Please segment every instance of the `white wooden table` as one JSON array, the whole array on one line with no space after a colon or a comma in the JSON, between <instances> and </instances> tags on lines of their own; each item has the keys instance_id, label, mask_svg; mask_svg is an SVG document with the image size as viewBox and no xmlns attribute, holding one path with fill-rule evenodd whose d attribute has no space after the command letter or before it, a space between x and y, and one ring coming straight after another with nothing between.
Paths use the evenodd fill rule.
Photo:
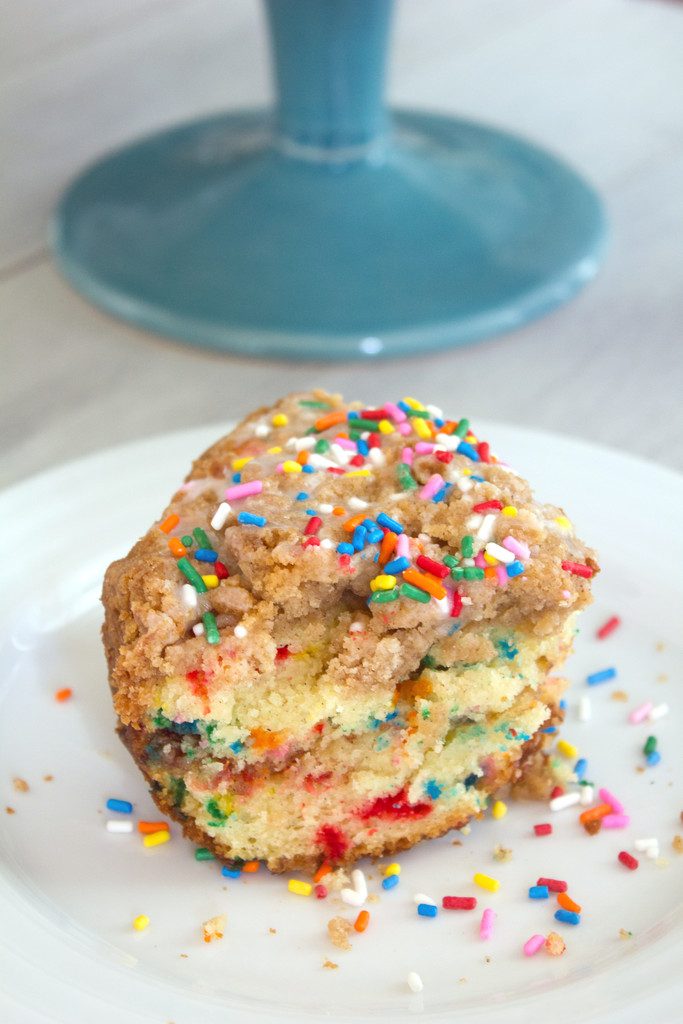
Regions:
<instances>
[{"instance_id":1,"label":"white wooden table","mask_svg":"<svg viewBox=\"0 0 683 1024\"><path fill-rule=\"evenodd\" d=\"M10 483L67 459L142 435L234 417L286 390L317 385L371 399L417 394L467 416L499 419L588 437L683 469L683 4L664 0L402 0L397 13L390 92L396 102L486 119L525 133L580 166L604 194L611 222L612 243L603 272L572 304L515 333L449 353L368 365L259 362L204 353L134 330L96 311L74 294L54 270L46 243L50 212L66 181L104 150L154 128L220 108L267 102L270 95L263 18L255 0L0 0L0 137L2 141L0 208L0 484Z\"/></svg>"}]
</instances>

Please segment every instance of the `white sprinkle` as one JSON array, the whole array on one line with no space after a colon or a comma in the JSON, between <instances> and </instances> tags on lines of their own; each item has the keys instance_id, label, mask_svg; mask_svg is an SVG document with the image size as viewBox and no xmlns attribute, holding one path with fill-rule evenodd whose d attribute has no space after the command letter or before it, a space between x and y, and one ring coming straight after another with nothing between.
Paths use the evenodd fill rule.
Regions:
<instances>
[{"instance_id":1,"label":"white sprinkle","mask_svg":"<svg viewBox=\"0 0 683 1024\"><path fill-rule=\"evenodd\" d=\"M346 888L342 889L340 894L343 901L349 905L356 907L360 907L366 902L368 894L367 883L363 871L359 869L354 869L351 873L351 881L353 888Z\"/></svg>"},{"instance_id":2,"label":"white sprinkle","mask_svg":"<svg viewBox=\"0 0 683 1024\"><path fill-rule=\"evenodd\" d=\"M432 418L437 419L444 419L443 411L438 407L434 405L427 405L426 407L427 411L431 414Z\"/></svg>"},{"instance_id":3,"label":"white sprinkle","mask_svg":"<svg viewBox=\"0 0 683 1024\"><path fill-rule=\"evenodd\" d=\"M365 902L365 898L352 889L345 888L340 891L341 899L348 905L355 907L361 907Z\"/></svg>"},{"instance_id":4,"label":"white sprinkle","mask_svg":"<svg viewBox=\"0 0 683 1024\"><path fill-rule=\"evenodd\" d=\"M309 457L308 464L312 465L315 468L339 468L337 463L329 459L318 453L313 452Z\"/></svg>"},{"instance_id":5,"label":"white sprinkle","mask_svg":"<svg viewBox=\"0 0 683 1024\"><path fill-rule=\"evenodd\" d=\"M560 811L574 806L580 802L580 794L577 790L573 792L565 793L550 800L549 807L551 811Z\"/></svg>"},{"instance_id":6,"label":"white sprinkle","mask_svg":"<svg viewBox=\"0 0 683 1024\"><path fill-rule=\"evenodd\" d=\"M106 821L106 830L111 833L131 833L133 830L133 822L130 820L116 820L110 819Z\"/></svg>"},{"instance_id":7,"label":"white sprinkle","mask_svg":"<svg viewBox=\"0 0 683 1024\"><path fill-rule=\"evenodd\" d=\"M449 598L445 597L440 599L433 598L434 603L439 609L442 615L449 616L451 609L451 604L448 599Z\"/></svg>"},{"instance_id":8,"label":"white sprinkle","mask_svg":"<svg viewBox=\"0 0 683 1024\"><path fill-rule=\"evenodd\" d=\"M660 855L660 850L659 845L655 846L649 847L645 850L645 855L648 859L657 860Z\"/></svg>"},{"instance_id":9,"label":"white sprinkle","mask_svg":"<svg viewBox=\"0 0 683 1024\"><path fill-rule=\"evenodd\" d=\"M368 502L367 502L360 498L355 496L349 498L347 503L349 507L355 510L362 510L368 507Z\"/></svg>"},{"instance_id":10,"label":"white sprinkle","mask_svg":"<svg viewBox=\"0 0 683 1024\"><path fill-rule=\"evenodd\" d=\"M254 430L255 436L263 438L267 436L270 432L270 428L266 424L260 423L255 425Z\"/></svg>"},{"instance_id":11,"label":"white sprinkle","mask_svg":"<svg viewBox=\"0 0 683 1024\"><path fill-rule=\"evenodd\" d=\"M375 467L383 467L386 463L386 457L383 451L378 448L371 448L368 453L367 458Z\"/></svg>"},{"instance_id":12,"label":"white sprinkle","mask_svg":"<svg viewBox=\"0 0 683 1024\"><path fill-rule=\"evenodd\" d=\"M642 837L634 840L634 849L639 852L645 852L651 848L659 848L659 842L657 837Z\"/></svg>"},{"instance_id":13,"label":"white sprinkle","mask_svg":"<svg viewBox=\"0 0 683 1024\"><path fill-rule=\"evenodd\" d=\"M293 439L294 446L297 452L310 449L314 447L316 443L316 438L312 436L305 436L303 437Z\"/></svg>"},{"instance_id":14,"label":"white sprinkle","mask_svg":"<svg viewBox=\"0 0 683 1024\"><path fill-rule=\"evenodd\" d=\"M223 528L232 510L230 504L227 502L221 502L217 508L210 523L211 527L215 530L219 530Z\"/></svg>"},{"instance_id":15,"label":"white sprinkle","mask_svg":"<svg viewBox=\"0 0 683 1024\"><path fill-rule=\"evenodd\" d=\"M462 476L456 480L456 485L461 492L465 493L474 487L474 483L469 476Z\"/></svg>"},{"instance_id":16,"label":"white sprinkle","mask_svg":"<svg viewBox=\"0 0 683 1024\"><path fill-rule=\"evenodd\" d=\"M196 624L191 628L195 636L200 636L204 634L204 627L201 622Z\"/></svg>"},{"instance_id":17,"label":"white sprinkle","mask_svg":"<svg viewBox=\"0 0 683 1024\"><path fill-rule=\"evenodd\" d=\"M471 531L476 530L482 525L484 517L480 514L476 513L469 517L466 523L466 528Z\"/></svg>"},{"instance_id":18,"label":"white sprinkle","mask_svg":"<svg viewBox=\"0 0 683 1024\"><path fill-rule=\"evenodd\" d=\"M494 542L488 542L485 547L486 552L492 557L496 558L500 563L508 564L515 560L515 556L513 552Z\"/></svg>"},{"instance_id":19,"label":"white sprinkle","mask_svg":"<svg viewBox=\"0 0 683 1024\"><path fill-rule=\"evenodd\" d=\"M407 983L410 990L414 993L418 993L422 991L424 986L421 978L418 973L413 971L408 974L407 979Z\"/></svg>"},{"instance_id":20,"label":"white sprinkle","mask_svg":"<svg viewBox=\"0 0 683 1024\"><path fill-rule=\"evenodd\" d=\"M461 442L460 438L454 435L449 435L441 433L437 433L435 439L437 443L441 445L449 451L454 452Z\"/></svg>"},{"instance_id":21,"label":"white sprinkle","mask_svg":"<svg viewBox=\"0 0 683 1024\"><path fill-rule=\"evenodd\" d=\"M435 900L431 897L423 893L415 893L413 897L414 902L416 905L423 904L433 905L436 906L437 904Z\"/></svg>"},{"instance_id":22,"label":"white sprinkle","mask_svg":"<svg viewBox=\"0 0 683 1024\"><path fill-rule=\"evenodd\" d=\"M334 506L331 504L325 503L319 505L319 511L324 514L330 514L333 510Z\"/></svg>"},{"instance_id":23,"label":"white sprinkle","mask_svg":"<svg viewBox=\"0 0 683 1024\"><path fill-rule=\"evenodd\" d=\"M359 621L355 621L350 624L349 629L350 632L361 633L365 631L365 627L363 623Z\"/></svg>"},{"instance_id":24,"label":"white sprinkle","mask_svg":"<svg viewBox=\"0 0 683 1024\"><path fill-rule=\"evenodd\" d=\"M589 784L581 786L580 795L580 804L583 806L587 806L593 803L594 797L594 787Z\"/></svg>"},{"instance_id":25,"label":"white sprinkle","mask_svg":"<svg viewBox=\"0 0 683 1024\"><path fill-rule=\"evenodd\" d=\"M580 722L587 722L591 719L592 715L591 702L590 697L586 696L581 696L578 709L578 717Z\"/></svg>"},{"instance_id":26,"label":"white sprinkle","mask_svg":"<svg viewBox=\"0 0 683 1024\"><path fill-rule=\"evenodd\" d=\"M235 636L236 637L241 639L246 637L248 634L248 630L243 625L239 624L240 625L235 626L233 631Z\"/></svg>"},{"instance_id":27,"label":"white sprinkle","mask_svg":"<svg viewBox=\"0 0 683 1024\"><path fill-rule=\"evenodd\" d=\"M194 586L188 583L184 583L181 588L181 600L183 605L188 609L193 609L197 607L198 601L197 592Z\"/></svg>"},{"instance_id":28,"label":"white sprinkle","mask_svg":"<svg viewBox=\"0 0 683 1024\"><path fill-rule=\"evenodd\" d=\"M328 550L334 548L334 542L329 538L323 538L320 542L319 547Z\"/></svg>"},{"instance_id":29,"label":"white sprinkle","mask_svg":"<svg viewBox=\"0 0 683 1024\"><path fill-rule=\"evenodd\" d=\"M343 466L347 465L350 460L353 456L352 452L345 449L337 443L332 443L330 446L330 451L337 461L337 464Z\"/></svg>"},{"instance_id":30,"label":"white sprinkle","mask_svg":"<svg viewBox=\"0 0 683 1024\"><path fill-rule=\"evenodd\" d=\"M665 716L669 713L669 707L667 703L661 703L661 704L654 706L649 713L648 718L651 721L655 721Z\"/></svg>"},{"instance_id":31,"label":"white sprinkle","mask_svg":"<svg viewBox=\"0 0 683 1024\"><path fill-rule=\"evenodd\" d=\"M493 534L494 525L496 519L496 515L492 514L485 515L482 523L477 532L477 538L486 544L490 540Z\"/></svg>"}]
</instances>

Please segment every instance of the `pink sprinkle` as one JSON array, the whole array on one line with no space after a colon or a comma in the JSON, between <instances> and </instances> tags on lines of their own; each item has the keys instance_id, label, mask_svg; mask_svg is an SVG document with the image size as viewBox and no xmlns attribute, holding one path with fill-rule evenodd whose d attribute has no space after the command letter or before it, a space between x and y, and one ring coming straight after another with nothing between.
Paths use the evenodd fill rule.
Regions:
<instances>
[{"instance_id":1,"label":"pink sprinkle","mask_svg":"<svg viewBox=\"0 0 683 1024\"><path fill-rule=\"evenodd\" d=\"M507 536L502 542L502 546L513 552L517 557L523 560L527 560L530 556L530 550L527 544L520 540L516 539L512 536Z\"/></svg>"},{"instance_id":2,"label":"pink sprinkle","mask_svg":"<svg viewBox=\"0 0 683 1024\"><path fill-rule=\"evenodd\" d=\"M601 820L603 828L614 829L622 829L628 827L630 820L629 816L625 814L615 814L604 815Z\"/></svg>"},{"instance_id":3,"label":"pink sprinkle","mask_svg":"<svg viewBox=\"0 0 683 1024\"><path fill-rule=\"evenodd\" d=\"M486 941L492 938L495 919L495 912L488 908L483 911L480 926L480 937L482 940Z\"/></svg>"},{"instance_id":4,"label":"pink sprinkle","mask_svg":"<svg viewBox=\"0 0 683 1024\"><path fill-rule=\"evenodd\" d=\"M410 466L413 464L414 453L412 447L404 447L402 451L402 462Z\"/></svg>"},{"instance_id":5,"label":"pink sprinkle","mask_svg":"<svg viewBox=\"0 0 683 1024\"><path fill-rule=\"evenodd\" d=\"M652 710L654 705L652 701L647 701L632 711L628 717L631 724L638 724L645 720Z\"/></svg>"},{"instance_id":6,"label":"pink sprinkle","mask_svg":"<svg viewBox=\"0 0 683 1024\"><path fill-rule=\"evenodd\" d=\"M439 474L433 474L421 490L419 494L420 498L424 500L430 500L440 489L444 483L442 476Z\"/></svg>"},{"instance_id":7,"label":"pink sprinkle","mask_svg":"<svg viewBox=\"0 0 683 1024\"><path fill-rule=\"evenodd\" d=\"M529 938L524 945L523 950L525 956L530 957L536 954L545 943L545 935L536 934Z\"/></svg>"},{"instance_id":8,"label":"pink sprinkle","mask_svg":"<svg viewBox=\"0 0 683 1024\"><path fill-rule=\"evenodd\" d=\"M401 422L397 424L397 430L402 436L406 436L412 434L412 428L410 424L406 421L407 422Z\"/></svg>"},{"instance_id":9,"label":"pink sprinkle","mask_svg":"<svg viewBox=\"0 0 683 1024\"><path fill-rule=\"evenodd\" d=\"M407 416L398 406L391 402L386 402L383 407L384 412L386 413L388 418L392 419L396 423L402 423L407 420Z\"/></svg>"},{"instance_id":10,"label":"pink sprinkle","mask_svg":"<svg viewBox=\"0 0 683 1024\"><path fill-rule=\"evenodd\" d=\"M347 438L339 437L335 437L333 443L338 444L342 448L346 450L350 450L356 452L357 448L356 443Z\"/></svg>"},{"instance_id":11,"label":"pink sprinkle","mask_svg":"<svg viewBox=\"0 0 683 1024\"><path fill-rule=\"evenodd\" d=\"M416 454L431 454L434 450L435 446L431 443L422 441L418 441L415 445L414 449Z\"/></svg>"},{"instance_id":12,"label":"pink sprinkle","mask_svg":"<svg viewBox=\"0 0 683 1024\"><path fill-rule=\"evenodd\" d=\"M608 790L605 788L599 788L599 794L600 800L604 803L609 804L613 813L619 815L624 813L624 807L620 801Z\"/></svg>"},{"instance_id":13,"label":"pink sprinkle","mask_svg":"<svg viewBox=\"0 0 683 1024\"><path fill-rule=\"evenodd\" d=\"M396 546L396 557L410 557L410 546L409 539L405 533L398 535Z\"/></svg>"},{"instance_id":14,"label":"pink sprinkle","mask_svg":"<svg viewBox=\"0 0 683 1024\"><path fill-rule=\"evenodd\" d=\"M501 587L506 587L508 583L508 577L505 565L497 565L495 568L498 584Z\"/></svg>"},{"instance_id":15,"label":"pink sprinkle","mask_svg":"<svg viewBox=\"0 0 683 1024\"><path fill-rule=\"evenodd\" d=\"M474 559L474 566L481 568L485 568L487 565L486 561L485 561L483 552L479 552Z\"/></svg>"},{"instance_id":16,"label":"pink sprinkle","mask_svg":"<svg viewBox=\"0 0 683 1024\"><path fill-rule=\"evenodd\" d=\"M263 489L263 483L259 479L236 485L226 489L224 495L227 500L235 500L255 495L261 493Z\"/></svg>"}]
</instances>

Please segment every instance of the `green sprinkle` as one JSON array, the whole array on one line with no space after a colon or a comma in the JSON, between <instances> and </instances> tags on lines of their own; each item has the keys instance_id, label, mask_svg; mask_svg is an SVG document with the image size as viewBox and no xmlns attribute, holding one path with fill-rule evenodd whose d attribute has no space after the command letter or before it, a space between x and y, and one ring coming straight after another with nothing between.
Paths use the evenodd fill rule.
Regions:
<instances>
[{"instance_id":1,"label":"green sprinkle","mask_svg":"<svg viewBox=\"0 0 683 1024\"><path fill-rule=\"evenodd\" d=\"M426 410L414 410L412 408L408 415L411 418L431 419L431 414Z\"/></svg>"},{"instance_id":2,"label":"green sprinkle","mask_svg":"<svg viewBox=\"0 0 683 1024\"><path fill-rule=\"evenodd\" d=\"M193 534L200 548L205 548L212 549L213 546L206 533L200 528L198 527L193 530Z\"/></svg>"},{"instance_id":3,"label":"green sprinkle","mask_svg":"<svg viewBox=\"0 0 683 1024\"><path fill-rule=\"evenodd\" d=\"M421 716L423 720L426 720L430 718L430 708L426 706L421 709Z\"/></svg>"},{"instance_id":4,"label":"green sprinkle","mask_svg":"<svg viewBox=\"0 0 683 1024\"><path fill-rule=\"evenodd\" d=\"M400 589L401 595L421 603L428 603L431 599L430 594L408 583L402 583Z\"/></svg>"},{"instance_id":5,"label":"green sprinkle","mask_svg":"<svg viewBox=\"0 0 683 1024\"><path fill-rule=\"evenodd\" d=\"M646 756L652 753L656 750L657 744L657 740L655 736L648 736L643 749L643 752Z\"/></svg>"},{"instance_id":6,"label":"green sprinkle","mask_svg":"<svg viewBox=\"0 0 683 1024\"><path fill-rule=\"evenodd\" d=\"M180 570L187 579L196 589L198 593L203 593L208 590L201 576L187 558L183 557L178 560L176 564Z\"/></svg>"},{"instance_id":7,"label":"green sprinkle","mask_svg":"<svg viewBox=\"0 0 683 1024\"><path fill-rule=\"evenodd\" d=\"M314 447L314 452L318 454L322 454L328 451L330 446L329 442L325 439L320 438L316 443Z\"/></svg>"},{"instance_id":8,"label":"green sprinkle","mask_svg":"<svg viewBox=\"0 0 683 1024\"><path fill-rule=\"evenodd\" d=\"M331 407L328 403L320 401L308 400L300 400L298 404L302 407L320 409L330 409Z\"/></svg>"},{"instance_id":9,"label":"green sprinkle","mask_svg":"<svg viewBox=\"0 0 683 1024\"><path fill-rule=\"evenodd\" d=\"M463 575L464 579L469 580L479 580L484 579L485 575L484 569L477 567L465 567Z\"/></svg>"},{"instance_id":10,"label":"green sprinkle","mask_svg":"<svg viewBox=\"0 0 683 1024\"><path fill-rule=\"evenodd\" d=\"M397 476L399 484L402 490L405 491L417 489L417 483L413 477L410 468L407 464L402 462L402 463L397 464Z\"/></svg>"},{"instance_id":11,"label":"green sprinkle","mask_svg":"<svg viewBox=\"0 0 683 1024\"><path fill-rule=\"evenodd\" d=\"M207 813L219 823L221 823L227 820L227 816L220 807L216 799L211 798L207 803L206 806ZM215 825L216 822L210 822L209 824Z\"/></svg>"},{"instance_id":12,"label":"green sprinkle","mask_svg":"<svg viewBox=\"0 0 683 1024\"><path fill-rule=\"evenodd\" d=\"M218 644L220 641L220 635L216 621L215 616L212 612L208 611L202 616L202 621L204 625L206 639L209 644Z\"/></svg>"},{"instance_id":13,"label":"green sprinkle","mask_svg":"<svg viewBox=\"0 0 683 1024\"><path fill-rule=\"evenodd\" d=\"M169 783L169 787L172 801L175 807L182 808L186 792L186 786L184 780L181 778L172 777Z\"/></svg>"},{"instance_id":14,"label":"green sprinkle","mask_svg":"<svg viewBox=\"0 0 683 1024\"><path fill-rule=\"evenodd\" d=\"M437 662L435 658L429 654L424 656L420 664L420 668L426 668L433 669L437 666Z\"/></svg>"},{"instance_id":15,"label":"green sprinkle","mask_svg":"<svg viewBox=\"0 0 683 1024\"><path fill-rule=\"evenodd\" d=\"M470 427L470 422L467 418L462 418L459 422L457 427L454 432L457 437L464 438L469 431Z\"/></svg>"},{"instance_id":16,"label":"green sprinkle","mask_svg":"<svg viewBox=\"0 0 683 1024\"><path fill-rule=\"evenodd\" d=\"M367 420L360 418L349 420L349 427L355 431L365 431L376 432L378 426L378 422L373 420Z\"/></svg>"},{"instance_id":17,"label":"green sprinkle","mask_svg":"<svg viewBox=\"0 0 683 1024\"><path fill-rule=\"evenodd\" d=\"M195 848L195 859L198 861L210 861L215 859L214 853L210 850L206 848Z\"/></svg>"},{"instance_id":18,"label":"green sprinkle","mask_svg":"<svg viewBox=\"0 0 683 1024\"><path fill-rule=\"evenodd\" d=\"M188 548L192 546L194 542L192 537L190 535L186 535L181 538L181 540L184 546Z\"/></svg>"},{"instance_id":19,"label":"green sprinkle","mask_svg":"<svg viewBox=\"0 0 683 1024\"><path fill-rule=\"evenodd\" d=\"M384 591L375 591L371 598L371 602L376 603L388 603L396 600L399 596L398 588L394 587L392 590Z\"/></svg>"},{"instance_id":20,"label":"green sprinkle","mask_svg":"<svg viewBox=\"0 0 683 1024\"><path fill-rule=\"evenodd\" d=\"M458 565L459 561L459 556L455 556L450 554L443 555L443 561L449 568L453 569Z\"/></svg>"},{"instance_id":21,"label":"green sprinkle","mask_svg":"<svg viewBox=\"0 0 683 1024\"><path fill-rule=\"evenodd\" d=\"M462 557L469 558L473 557L474 551L474 541L472 535L466 535L462 537L461 545Z\"/></svg>"},{"instance_id":22,"label":"green sprinkle","mask_svg":"<svg viewBox=\"0 0 683 1024\"><path fill-rule=\"evenodd\" d=\"M456 566L451 569L450 573L452 580L459 581L463 579L465 574L465 567Z\"/></svg>"}]
</instances>

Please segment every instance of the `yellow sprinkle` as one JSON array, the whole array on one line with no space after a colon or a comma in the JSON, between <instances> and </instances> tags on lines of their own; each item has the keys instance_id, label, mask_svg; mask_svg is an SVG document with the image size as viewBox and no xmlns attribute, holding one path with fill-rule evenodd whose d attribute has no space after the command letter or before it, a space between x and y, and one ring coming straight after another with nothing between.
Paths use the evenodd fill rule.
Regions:
<instances>
[{"instance_id":1,"label":"yellow sprinkle","mask_svg":"<svg viewBox=\"0 0 683 1024\"><path fill-rule=\"evenodd\" d=\"M134 919L132 923L133 927L136 931L143 931L150 925L150 919L147 915L143 915L139 915Z\"/></svg>"},{"instance_id":2,"label":"yellow sprinkle","mask_svg":"<svg viewBox=\"0 0 683 1024\"><path fill-rule=\"evenodd\" d=\"M391 422L387 419L383 419L378 422L378 428L380 433L385 434L389 434L394 432L394 428Z\"/></svg>"},{"instance_id":3,"label":"yellow sprinkle","mask_svg":"<svg viewBox=\"0 0 683 1024\"><path fill-rule=\"evenodd\" d=\"M290 892L303 896L309 896L312 890L312 885L306 882L294 879L290 879L288 883L288 888Z\"/></svg>"},{"instance_id":4,"label":"yellow sprinkle","mask_svg":"<svg viewBox=\"0 0 683 1024\"><path fill-rule=\"evenodd\" d=\"M302 465L296 461L288 460L283 463L282 468L285 473L302 473Z\"/></svg>"},{"instance_id":5,"label":"yellow sprinkle","mask_svg":"<svg viewBox=\"0 0 683 1024\"><path fill-rule=\"evenodd\" d=\"M401 875L401 866L395 862L388 865L384 870L384 876L387 877L394 875Z\"/></svg>"},{"instance_id":6,"label":"yellow sprinkle","mask_svg":"<svg viewBox=\"0 0 683 1024\"><path fill-rule=\"evenodd\" d=\"M374 591L387 591L393 589L396 584L396 577L392 575L385 574L379 575L370 581L370 588Z\"/></svg>"},{"instance_id":7,"label":"yellow sprinkle","mask_svg":"<svg viewBox=\"0 0 683 1024\"><path fill-rule=\"evenodd\" d=\"M464 468L463 470L462 468L462 473L464 476L468 476L472 475L472 470L469 468Z\"/></svg>"},{"instance_id":8,"label":"yellow sprinkle","mask_svg":"<svg viewBox=\"0 0 683 1024\"><path fill-rule=\"evenodd\" d=\"M420 438L424 440L431 440L432 436L431 432L425 421L420 418L412 418L411 421L413 428Z\"/></svg>"},{"instance_id":9,"label":"yellow sprinkle","mask_svg":"<svg viewBox=\"0 0 683 1024\"><path fill-rule=\"evenodd\" d=\"M503 515L509 517L513 517L517 516L517 508L514 506L505 506L501 511Z\"/></svg>"},{"instance_id":10,"label":"yellow sprinkle","mask_svg":"<svg viewBox=\"0 0 683 1024\"><path fill-rule=\"evenodd\" d=\"M252 461L253 457L251 456L245 456L233 460L232 465L232 469L236 471L241 470L248 462Z\"/></svg>"},{"instance_id":11,"label":"yellow sprinkle","mask_svg":"<svg viewBox=\"0 0 683 1024\"><path fill-rule=\"evenodd\" d=\"M287 415L282 413L280 413L273 416L272 420L272 424L277 427L283 426L287 425L289 421Z\"/></svg>"},{"instance_id":12,"label":"yellow sprinkle","mask_svg":"<svg viewBox=\"0 0 683 1024\"><path fill-rule=\"evenodd\" d=\"M560 739L557 744L557 749L564 757L572 759L578 757L578 750L576 746L563 739Z\"/></svg>"},{"instance_id":13,"label":"yellow sprinkle","mask_svg":"<svg viewBox=\"0 0 683 1024\"><path fill-rule=\"evenodd\" d=\"M565 516L561 515L555 518L555 522L563 529L570 530L572 529L572 524L570 520Z\"/></svg>"},{"instance_id":14,"label":"yellow sprinkle","mask_svg":"<svg viewBox=\"0 0 683 1024\"><path fill-rule=\"evenodd\" d=\"M470 444L477 444L478 440L475 435L474 435L470 433L465 436L465 441Z\"/></svg>"},{"instance_id":15,"label":"yellow sprinkle","mask_svg":"<svg viewBox=\"0 0 683 1024\"><path fill-rule=\"evenodd\" d=\"M170 840L170 834L168 830L161 830L161 831L143 836L142 842L145 847L152 847L166 843Z\"/></svg>"},{"instance_id":16,"label":"yellow sprinkle","mask_svg":"<svg viewBox=\"0 0 683 1024\"><path fill-rule=\"evenodd\" d=\"M488 565L493 566L497 565L498 563L497 559L489 554L488 552L484 552L483 556L485 561Z\"/></svg>"},{"instance_id":17,"label":"yellow sprinkle","mask_svg":"<svg viewBox=\"0 0 683 1024\"><path fill-rule=\"evenodd\" d=\"M273 446L267 450L267 454L278 454L282 452L282 450L281 446Z\"/></svg>"},{"instance_id":18,"label":"yellow sprinkle","mask_svg":"<svg viewBox=\"0 0 683 1024\"><path fill-rule=\"evenodd\" d=\"M366 469L359 469L357 470L350 471L345 474L345 478L354 477L367 477L371 475L370 470Z\"/></svg>"},{"instance_id":19,"label":"yellow sprinkle","mask_svg":"<svg viewBox=\"0 0 683 1024\"><path fill-rule=\"evenodd\" d=\"M493 892L497 892L500 886L500 881L482 873L475 873L473 877L473 882L480 887L488 891Z\"/></svg>"},{"instance_id":20,"label":"yellow sprinkle","mask_svg":"<svg viewBox=\"0 0 683 1024\"><path fill-rule=\"evenodd\" d=\"M492 809L492 815L495 819L499 819L503 818L506 814L508 809L506 803L500 800L496 800L493 804Z\"/></svg>"},{"instance_id":21,"label":"yellow sprinkle","mask_svg":"<svg viewBox=\"0 0 683 1024\"><path fill-rule=\"evenodd\" d=\"M202 580L203 580L208 589L213 589L219 586L219 580L217 575L212 574L202 575Z\"/></svg>"},{"instance_id":22,"label":"yellow sprinkle","mask_svg":"<svg viewBox=\"0 0 683 1024\"><path fill-rule=\"evenodd\" d=\"M406 404L412 409L419 411L424 411L425 407L418 401L413 398L409 397L405 397L402 401Z\"/></svg>"}]
</instances>

